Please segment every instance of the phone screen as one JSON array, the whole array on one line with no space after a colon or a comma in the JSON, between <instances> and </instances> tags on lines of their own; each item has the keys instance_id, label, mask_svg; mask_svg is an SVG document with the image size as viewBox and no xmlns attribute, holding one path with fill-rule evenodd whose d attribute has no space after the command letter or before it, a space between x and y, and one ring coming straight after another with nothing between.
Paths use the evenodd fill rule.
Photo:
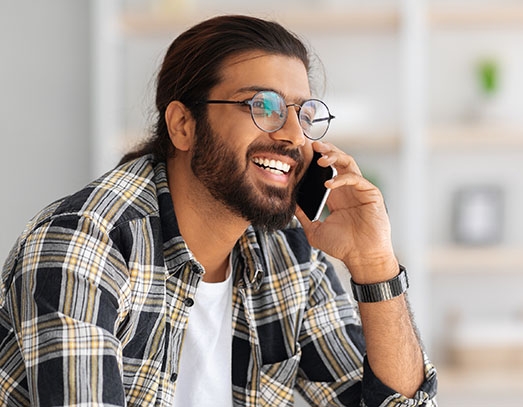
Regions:
<instances>
[{"instance_id":1,"label":"phone screen","mask_svg":"<svg viewBox=\"0 0 523 407\"><path fill-rule=\"evenodd\" d=\"M304 176L298 186L297 202L300 207L305 213L311 221L317 221L320 217L330 192L331 191L324 186L324 182L332 178L336 175L336 170L332 167L322 167L317 164L318 159L322 156L320 153L315 152L312 160Z\"/></svg>"}]
</instances>

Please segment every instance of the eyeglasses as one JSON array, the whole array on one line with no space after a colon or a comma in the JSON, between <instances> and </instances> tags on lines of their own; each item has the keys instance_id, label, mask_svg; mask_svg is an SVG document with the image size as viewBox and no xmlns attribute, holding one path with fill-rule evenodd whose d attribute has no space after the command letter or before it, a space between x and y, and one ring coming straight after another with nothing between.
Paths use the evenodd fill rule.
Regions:
<instances>
[{"instance_id":1,"label":"eyeglasses","mask_svg":"<svg viewBox=\"0 0 523 407\"><path fill-rule=\"evenodd\" d=\"M200 103L213 104L236 104L249 106L253 122L260 130L270 133L278 131L284 126L288 116L288 107L296 107L298 114L299 122L306 137L312 140L319 140L325 135L329 127L331 120L335 118L330 112L326 104L322 101L318 99L311 99L304 101L301 105L297 104L287 104L281 95L273 91L264 91L257 92L251 99L241 101L219 100L209 100L203 101Z\"/></svg>"}]
</instances>

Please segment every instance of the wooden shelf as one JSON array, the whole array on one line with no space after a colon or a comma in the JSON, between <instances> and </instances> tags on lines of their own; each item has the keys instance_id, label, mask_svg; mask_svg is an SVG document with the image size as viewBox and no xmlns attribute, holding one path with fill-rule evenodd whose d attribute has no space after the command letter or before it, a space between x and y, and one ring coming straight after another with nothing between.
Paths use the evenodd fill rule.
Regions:
<instances>
[{"instance_id":1,"label":"wooden shelf","mask_svg":"<svg viewBox=\"0 0 523 407\"><path fill-rule=\"evenodd\" d=\"M170 13L150 12L127 12L120 15L119 23L121 30L124 35L141 37L144 36L160 36L173 34L194 24L206 17L204 13L185 12L177 14Z\"/></svg>"},{"instance_id":2,"label":"wooden shelf","mask_svg":"<svg viewBox=\"0 0 523 407\"><path fill-rule=\"evenodd\" d=\"M367 30L376 31L383 31L396 30L399 26L400 18L398 10L392 8L364 7L352 8L345 8L341 10L335 10L317 11L311 10L298 13L291 13L278 15L278 20L292 29L307 32L320 30L324 32L329 32L338 31L343 32Z\"/></svg>"},{"instance_id":3,"label":"wooden shelf","mask_svg":"<svg viewBox=\"0 0 523 407\"><path fill-rule=\"evenodd\" d=\"M523 248L519 247L507 247L503 246L481 247L447 246L449 247L442 247L434 248L429 251L428 265L432 272L441 273L470 272L488 272L492 271L501 272L523 272Z\"/></svg>"},{"instance_id":4,"label":"wooden shelf","mask_svg":"<svg viewBox=\"0 0 523 407\"><path fill-rule=\"evenodd\" d=\"M486 123L484 124L466 124L444 125L433 126L430 130L430 147L435 150L465 149L469 150L472 149L477 150L486 149L490 150L499 148L504 149L523 149L523 126L512 126L499 123Z\"/></svg>"},{"instance_id":5,"label":"wooden shelf","mask_svg":"<svg viewBox=\"0 0 523 407\"><path fill-rule=\"evenodd\" d=\"M479 399L480 395L487 393L501 394L505 393L516 393L523 397L523 386L521 385L523 380L523 370L518 370L508 369L502 370L494 369L474 369L458 368L444 365L438 367L438 379L440 386L440 392L446 399L451 394L461 394L465 399L467 395L473 395ZM458 404L448 404L452 406ZM476 404L466 404L470 406Z\"/></svg>"},{"instance_id":6,"label":"wooden shelf","mask_svg":"<svg viewBox=\"0 0 523 407\"><path fill-rule=\"evenodd\" d=\"M342 148L347 148L353 150L359 150L383 152L392 151L397 151L401 143L401 140L399 134L393 131L388 131L368 130L370 131L349 132L329 132L325 138L325 141L329 141L337 145Z\"/></svg>"},{"instance_id":7,"label":"wooden shelf","mask_svg":"<svg viewBox=\"0 0 523 407\"><path fill-rule=\"evenodd\" d=\"M512 126L504 124L487 123L479 124L458 124L438 125L431 126L428 131L429 137L428 146L430 151L482 151L505 150L514 151L523 150L523 126ZM381 150L397 151L401 144L401 130L387 129L372 129L354 132L349 129L346 133L339 130L329 132L327 138L336 143L347 145L358 149Z\"/></svg>"},{"instance_id":8,"label":"wooden shelf","mask_svg":"<svg viewBox=\"0 0 523 407\"><path fill-rule=\"evenodd\" d=\"M372 7L363 7L345 8L341 10L320 9L316 10L312 7L298 12L278 12L278 14L264 13L258 13L261 17L277 20L290 29L305 32L319 31L324 32L345 32L366 30L377 31L386 31L398 29L400 19L398 10L394 8ZM204 11L196 10L178 13L142 12L126 12L120 18L119 24L123 34L131 36L158 36L176 33L180 28L184 29L214 14ZM254 15L257 13L248 13Z\"/></svg>"},{"instance_id":9,"label":"wooden shelf","mask_svg":"<svg viewBox=\"0 0 523 407\"><path fill-rule=\"evenodd\" d=\"M462 28L469 27L493 27L497 28L516 27L523 28L523 4L514 2L492 1L489 3L471 5L470 3L458 5L454 4L449 4L434 6L430 7L429 22L433 28L450 27Z\"/></svg>"}]
</instances>

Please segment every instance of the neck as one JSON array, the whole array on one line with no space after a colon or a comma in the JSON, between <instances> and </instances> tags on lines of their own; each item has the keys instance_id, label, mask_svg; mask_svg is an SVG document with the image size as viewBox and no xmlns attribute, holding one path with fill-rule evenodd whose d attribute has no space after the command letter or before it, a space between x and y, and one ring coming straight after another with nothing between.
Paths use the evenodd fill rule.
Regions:
<instances>
[{"instance_id":1,"label":"neck","mask_svg":"<svg viewBox=\"0 0 523 407\"><path fill-rule=\"evenodd\" d=\"M170 160L167 165L168 173L168 182L180 232L190 250L205 270L203 280L207 282L220 282L226 279L229 266L229 256L234 246L249 224L248 222L234 214L220 202L214 199L200 182L190 174L184 173L182 165L175 164L177 160Z\"/></svg>"}]
</instances>

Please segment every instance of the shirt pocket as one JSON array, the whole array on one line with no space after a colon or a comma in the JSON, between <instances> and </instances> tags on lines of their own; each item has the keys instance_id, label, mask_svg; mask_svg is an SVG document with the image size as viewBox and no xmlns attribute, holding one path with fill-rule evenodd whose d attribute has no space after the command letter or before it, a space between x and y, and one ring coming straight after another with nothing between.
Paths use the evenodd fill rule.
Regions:
<instances>
[{"instance_id":1,"label":"shirt pocket","mask_svg":"<svg viewBox=\"0 0 523 407\"><path fill-rule=\"evenodd\" d=\"M294 406L294 389L302 351L298 351L295 355L288 359L278 362L261 366L260 373L260 401L262 406Z\"/></svg>"}]
</instances>

